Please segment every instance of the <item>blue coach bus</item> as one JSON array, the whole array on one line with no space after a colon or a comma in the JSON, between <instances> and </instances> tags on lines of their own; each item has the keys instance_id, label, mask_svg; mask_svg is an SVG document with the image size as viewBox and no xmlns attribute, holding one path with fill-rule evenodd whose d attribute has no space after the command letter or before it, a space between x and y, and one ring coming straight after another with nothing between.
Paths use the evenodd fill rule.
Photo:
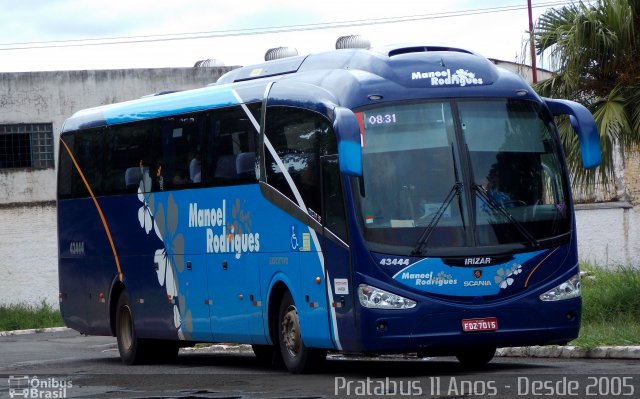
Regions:
<instances>
[{"instance_id":1,"label":"blue coach bus","mask_svg":"<svg viewBox=\"0 0 640 399\"><path fill-rule=\"evenodd\" d=\"M324 359L328 350L355 353L416 353L420 356L454 355L463 363L479 366L490 361L498 347L567 343L579 334L581 302L574 215L566 165L553 117L567 115L580 141L583 163L588 169L600 164L599 136L591 113L576 103L539 97L519 76L498 68L481 56L463 49L425 46L392 46L372 49L347 49L281 59L232 70L209 87L151 97L79 111L65 122L59 142L58 209L60 308L66 325L85 334L116 336L121 357L125 364L176 358L179 347L201 342L233 342L250 344L262 360L281 362L293 373L307 372Z\"/></svg>"}]
</instances>

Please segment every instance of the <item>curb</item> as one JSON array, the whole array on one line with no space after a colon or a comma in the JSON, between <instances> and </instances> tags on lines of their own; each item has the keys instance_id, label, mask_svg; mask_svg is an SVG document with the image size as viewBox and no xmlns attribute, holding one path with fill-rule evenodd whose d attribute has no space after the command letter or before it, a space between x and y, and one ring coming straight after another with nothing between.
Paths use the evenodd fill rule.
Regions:
<instances>
[{"instance_id":1,"label":"curb","mask_svg":"<svg viewBox=\"0 0 640 399\"><path fill-rule=\"evenodd\" d=\"M640 346L604 346L587 349L583 349L573 346L534 346L530 347L521 347L499 348L496 353L496 356L507 357L524 357L547 358L564 358L568 359L575 358L604 359L640 359Z\"/></svg>"},{"instance_id":2,"label":"curb","mask_svg":"<svg viewBox=\"0 0 640 399\"><path fill-rule=\"evenodd\" d=\"M44 333L58 332L71 331L71 329L64 327L56 327L52 328L30 329L23 330L5 331L0 331L0 337L9 336L14 336L31 334Z\"/></svg>"},{"instance_id":3,"label":"curb","mask_svg":"<svg viewBox=\"0 0 640 399\"><path fill-rule=\"evenodd\" d=\"M573 346L532 346L530 347L510 347L497 349L496 353L496 357L521 357L544 358L562 358L569 359L576 358L599 359L640 359L640 346L604 346L587 349L583 349ZM221 352L252 352L250 345L229 344L215 344L210 346L202 348L185 348L185 350L190 351ZM65 327L56 327L54 328L33 329L9 331L0 331L0 337L44 333L72 331L72 329Z\"/></svg>"}]
</instances>

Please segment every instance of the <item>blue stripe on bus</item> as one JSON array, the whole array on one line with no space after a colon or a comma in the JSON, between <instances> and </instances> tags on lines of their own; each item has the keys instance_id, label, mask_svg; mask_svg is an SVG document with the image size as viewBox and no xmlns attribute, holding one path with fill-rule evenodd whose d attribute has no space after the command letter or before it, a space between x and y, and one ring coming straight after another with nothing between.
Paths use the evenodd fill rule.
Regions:
<instances>
[{"instance_id":1,"label":"blue stripe on bus","mask_svg":"<svg viewBox=\"0 0 640 399\"><path fill-rule=\"evenodd\" d=\"M231 89L228 87L208 87L200 89L163 95L156 96L119 104L115 104L103 110L104 119L108 125L130 122L141 120L187 113L200 111L208 109L233 105L237 105L238 101L233 95Z\"/></svg>"}]
</instances>

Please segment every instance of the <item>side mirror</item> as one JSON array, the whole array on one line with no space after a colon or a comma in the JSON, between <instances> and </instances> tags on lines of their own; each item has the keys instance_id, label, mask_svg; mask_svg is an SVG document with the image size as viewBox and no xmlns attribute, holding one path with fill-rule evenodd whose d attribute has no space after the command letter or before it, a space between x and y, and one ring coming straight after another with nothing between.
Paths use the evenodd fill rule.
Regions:
<instances>
[{"instance_id":1,"label":"side mirror","mask_svg":"<svg viewBox=\"0 0 640 399\"><path fill-rule=\"evenodd\" d=\"M563 115L568 115L570 120L571 125L578 136L580 147L583 166L587 169L595 167L599 165L601 160L600 138L594 118L588 109L580 104L569 100L551 99L545 98L544 101L554 116Z\"/></svg>"},{"instance_id":2,"label":"side mirror","mask_svg":"<svg viewBox=\"0 0 640 399\"><path fill-rule=\"evenodd\" d=\"M338 106L335 110L335 118L333 123L333 127L338 140L338 159L340 170L343 174L354 176L362 176L362 154L360 128L357 118L351 110Z\"/></svg>"}]
</instances>

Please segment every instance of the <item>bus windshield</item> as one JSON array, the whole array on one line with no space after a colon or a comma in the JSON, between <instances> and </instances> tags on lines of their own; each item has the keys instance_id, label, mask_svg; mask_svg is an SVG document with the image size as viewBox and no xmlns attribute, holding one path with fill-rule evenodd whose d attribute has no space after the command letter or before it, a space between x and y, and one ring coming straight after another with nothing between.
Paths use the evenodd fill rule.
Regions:
<instances>
[{"instance_id":1,"label":"bus windshield","mask_svg":"<svg viewBox=\"0 0 640 399\"><path fill-rule=\"evenodd\" d=\"M554 138L552 122L541 115L535 102L507 99L429 102L391 105L368 109L360 114L363 124L363 175L355 192L365 237L371 250L389 253L423 255L447 248L463 248L494 247L503 245L537 247L550 240L568 236L570 226L566 186L558 143Z\"/></svg>"}]
</instances>

